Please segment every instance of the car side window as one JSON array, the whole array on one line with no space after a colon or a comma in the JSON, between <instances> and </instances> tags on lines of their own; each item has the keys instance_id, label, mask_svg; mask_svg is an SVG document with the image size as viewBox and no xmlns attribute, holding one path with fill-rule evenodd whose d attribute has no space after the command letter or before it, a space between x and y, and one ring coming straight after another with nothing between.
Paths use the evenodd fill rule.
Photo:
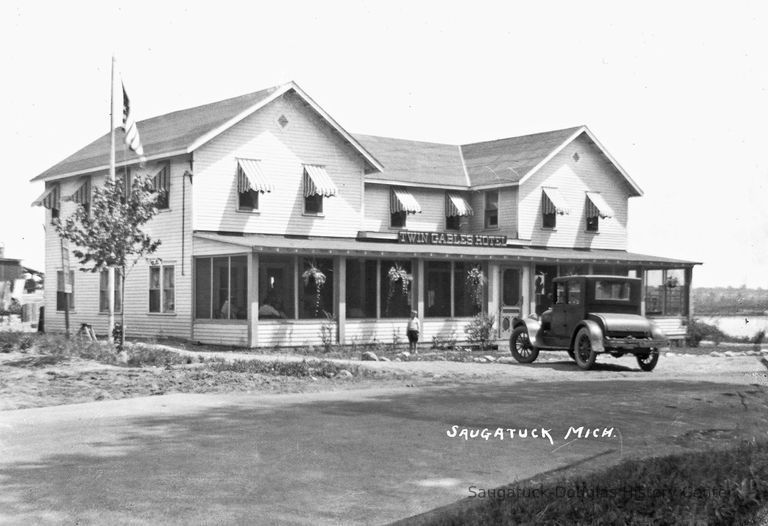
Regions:
<instances>
[{"instance_id":1,"label":"car side window","mask_svg":"<svg viewBox=\"0 0 768 526\"><path fill-rule=\"evenodd\" d=\"M581 304L581 300L582 296L581 291L580 282L570 282L568 289L568 304L572 304L577 305Z\"/></svg>"},{"instance_id":2,"label":"car side window","mask_svg":"<svg viewBox=\"0 0 768 526\"><path fill-rule=\"evenodd\" d=\"M566 282L560 282L556 284L556 295L555 304L566 304Z\"/></svg>"}]
</instances>

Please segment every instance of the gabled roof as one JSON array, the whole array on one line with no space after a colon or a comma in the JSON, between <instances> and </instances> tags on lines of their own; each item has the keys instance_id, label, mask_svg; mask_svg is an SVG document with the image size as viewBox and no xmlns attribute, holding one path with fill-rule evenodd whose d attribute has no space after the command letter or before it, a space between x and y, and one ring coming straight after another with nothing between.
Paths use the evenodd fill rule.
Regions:
<instances>
[{"instance_id":1,"label":"gabled roof","mask_svg":"<svg viewBox=\"0 0 768 526\"><path fill-rule=\"evenodd\" d=\"M465 189L470 185L463 164L460 146L356 134L355 138L383 164L384 168L382 172L366 175L366 181L373 182L391 183L403 186L437 186L447 188Z\"/></svg>"},{"instance_id":2,"label":"gabled roof","mask_svg":"<svg viewBox=\"0 0 768 526\"><path fill-rule=\"evenodd\" d=\"M554 151L572 137L581 127L570 128L496 140L475 143L462 146L462 151L468 172L473 185L478 186L494 184L501 184L518 183Z\"/></svg>"},{"instance_id":3,"label":"gabled roof","mask_svg":"<svg viewBox=\"0 0 768 526\"><path fill-rule=\"evenodd\" d=\"M570 143L583 134L587 136L629 185L635 195L642 195L642 191L623 169L598 141L586 126L568 128L496 140L473 143L459 146L362 135L354 136L375 156L383 162L384 168L383 172L366 176L366 181L421 186L432 186L449 188L480 189L509 185L517 185L529 178Z\"/></svg>"},{"instance_id":4,"label":"gabled roof","mask_svg":"<svg viewBox=\"0 0 768 526\"><path fill-rule=\"evenodd\" d=\"M381 170L381 164L342 128L300 88L293 81L283 85L269 88L244 95L143 120L137 123L145 155L149 161L192 152L275 99L291 91L296 93L319 114L347 141L355 148L366 161L369 171ZM33 181L56 179L108 169L109 165L110 133L107 133L31 180ZM123 130L117 128L115 140L118 147L118 165L138 163L138 157L128 149L123 162Z\"/></svg>"}]
</instances>

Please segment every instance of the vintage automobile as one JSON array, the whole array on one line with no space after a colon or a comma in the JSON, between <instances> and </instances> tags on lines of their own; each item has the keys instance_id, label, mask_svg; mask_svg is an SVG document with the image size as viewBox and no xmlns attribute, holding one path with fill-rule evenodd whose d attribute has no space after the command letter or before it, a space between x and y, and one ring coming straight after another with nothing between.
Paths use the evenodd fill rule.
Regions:
<instances>
[{"instance_id":1,"label":"vintage automobile","mask_svg":"<svg viewBox=\"0 0 768 526\"><path fill-rule=\"evenodd\" d=\"M605 353L618 357L628 354L634 354L642 371L652 371L656 365L659 357L659 348L669 346L666 335L641 313L641 279L621 276L595 275L576 275L552 279L552 306L538 318L532 317L514 320L510 342L511 355L520 363L530 363L536 360L540 350L566 350L581 369L587 370L593 367L598 354Z\"/></svg>"}]
</instances>

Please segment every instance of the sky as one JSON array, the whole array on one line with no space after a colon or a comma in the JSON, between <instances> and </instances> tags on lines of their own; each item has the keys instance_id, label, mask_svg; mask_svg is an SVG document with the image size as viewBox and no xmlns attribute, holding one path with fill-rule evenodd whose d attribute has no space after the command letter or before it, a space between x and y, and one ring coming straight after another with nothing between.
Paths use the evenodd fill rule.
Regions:
<instances>
[{"instance_id":1,"label":"sky","mask_svg":"<svg viewBox=\"0 0 768 526\"><path fill-rule=\"evenodd\" d=\"M81 2L4 2L0 4L0 67L5 79L0 90L0 151L7 170L0 176L0 240L7 254L36 269L44 269L44 210L30 205L44 187L29 180L109 130L109 90L111 57L116 55L137 120L234 96L294 80L349 132L458 144L501 138L586 124L645 193L630 200L628 237L629 251L703 262L694 272L694 286L742 286L768 288L768 17L768 8L757 2L396 2L193 2Z\"/></svg>"}]
</instances>

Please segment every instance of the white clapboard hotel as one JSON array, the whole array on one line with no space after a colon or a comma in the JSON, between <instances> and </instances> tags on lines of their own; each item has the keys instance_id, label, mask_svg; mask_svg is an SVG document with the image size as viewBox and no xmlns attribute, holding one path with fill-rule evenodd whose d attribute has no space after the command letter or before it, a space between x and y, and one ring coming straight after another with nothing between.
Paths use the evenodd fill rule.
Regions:
<instances>
[{"instance_id":1,"label":"white clapboard hotel","mask_svg":"<svg viewBox=\"0 0 768 526\"><path fill-rule=\"evenodd\" d=\"M142 168L132 153L118 152L117 174L144 171L162 194L159 213L147 226L148 233L163 242L156 254L136 266L126 278L126 298L116 298L116 309L126 309L127 334L247 347L317 345L325 338L344 344L382 342L403 338L410 309L417 311L422 323L422 342L434 337L466 339L464 328L478 310L496 316L495 335L508 338L511 318L539 312L547 306L546 285L554 276L580 273L632 275L644 278L644 309L672 338L683 336L692 312L689 293L694 262L627 252L628 199L643 195L640 188L585 126L471 144L454 145L350 134L293 82L253 93L140 121L138 125L147 160ZM88 207L92 188L102 183L108 173L110 140L108 133L32 179L46 186L37 202L47 213L45 323L47 331L63 331L65 294L59 238L50 224L52 217L64 217L80 205ZM71 270L70 327L91 324L99 335L107 332L107 279L102 275ZM486 282L480 300L473 294L466 276L481 271ZM321 273L326 279L320 287L314 279Z\"/></svg>"}]
</instances>

